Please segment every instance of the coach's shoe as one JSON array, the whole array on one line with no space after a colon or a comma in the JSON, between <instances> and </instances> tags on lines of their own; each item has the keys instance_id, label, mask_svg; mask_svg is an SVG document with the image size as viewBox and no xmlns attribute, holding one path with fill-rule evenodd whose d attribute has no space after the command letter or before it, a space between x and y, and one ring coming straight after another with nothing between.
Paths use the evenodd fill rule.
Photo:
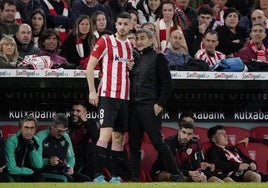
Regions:
<instances>
[{"instance_id":1,"label":"coach's shoe","mask_svg":"<svg viewBox=\"0 0 268 188\"><path fill-rule=\"evenodd\" d=\"M103 183L108 182L104 179L106 178L102 175L101 175L97 177L96 177L93 182L99 183Z\"/></svg>"},{"instance_id":2,"label":"coach's shoe","mask_svg":"<svg viewBox=\"0 0 268 188\"><path fill-rule=\"evenodd\" d=\"M173 182L181 182L185 181L185 179L182 173L180 171L179 174L173 175L170 176L170 181Z\"/></svg>"},{"instance_id":3,"label":"coach's shoe","mask_svg":"<svg viewBox=\"0 0 268 188\"><path fill-rule=\"evenodd\" d=\"M112 177L109 182L112 183L121 183L122 181L123 180L119 177Z\"/></svg>"}]
</instances>

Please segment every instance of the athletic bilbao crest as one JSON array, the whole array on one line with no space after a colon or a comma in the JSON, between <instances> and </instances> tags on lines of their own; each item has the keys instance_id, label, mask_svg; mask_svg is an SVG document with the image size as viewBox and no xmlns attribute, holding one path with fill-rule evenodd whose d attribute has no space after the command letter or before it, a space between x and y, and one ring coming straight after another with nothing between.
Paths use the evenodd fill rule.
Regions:
<instances>
[{"instance_id":1,"label":"athletic bilbao crest","mask_svg":"<svg viewBox=\"0 0 268 188\"><path fill-rule=\"evenodd\" d=\"M256 160L256 151L254 150L249 150L248 153L249 153L249 157L253 160Z\"/></svg>"}]
</instances>

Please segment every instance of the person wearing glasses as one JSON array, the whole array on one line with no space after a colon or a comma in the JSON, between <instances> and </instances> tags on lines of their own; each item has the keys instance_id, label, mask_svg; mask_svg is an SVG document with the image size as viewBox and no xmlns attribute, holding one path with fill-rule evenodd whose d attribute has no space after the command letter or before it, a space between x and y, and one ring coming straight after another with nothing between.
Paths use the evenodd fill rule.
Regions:
<instances>
[{"instance_id":1,"label":"person wearing glasses","mask_svg":"<svg viewBox=\"0 0 268 188\"><path fill-rule=\"evenodd\" d=\"M57 113L52 120L51 124L50 124L48 129L38 132L37 135L40 139L42 144L43 150L42 154L44 166L43 167L43 173L52 173L56 175L61 175L66 177L68 182L73 182L71 181L80 182L91 181L87 176L74 172L75 158L73 147L69 136L67 132L68 128L68 119L66 115L62 113ZM50 179L49 177L49 182L57 179Z\"/></svg>"},{"instance_id":2,"label":"person wearing glasses","mask_svg":"<svg viewBox=\"0 0 268 188\"><path fill-rule=\"evenodd\" d=\"M5 148L6 167L10 177L12 177L13 181L18 182L37 182L44 181L44 178L40 170L43 166L42 155L42 146L39 139L35 136L37 125L37 121L35 117L29 116L24 116L19 122L19 130L8 138L6 141Z\"/></svg>"}]
</instances>

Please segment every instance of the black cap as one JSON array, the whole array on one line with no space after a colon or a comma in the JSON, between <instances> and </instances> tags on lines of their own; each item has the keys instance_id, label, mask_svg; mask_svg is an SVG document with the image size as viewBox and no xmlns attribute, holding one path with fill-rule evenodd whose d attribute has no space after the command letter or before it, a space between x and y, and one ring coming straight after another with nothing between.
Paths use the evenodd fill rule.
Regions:
<instances>
[{"instance_id":1,"label":"black cap","mask_svg":"<svg viewBox=\"0 0 268 188\"><path fill-rule=\"evenodd\" d=\"M224 17L223 15L224 19L225 20L227 16L231 13L235 13L239 16L238 17L240 21L240 16L241 16L239 12L240 11L238 11L234 8L231 7L231 8L226 9L224 12Z\"/></svg>"}]
</instances>

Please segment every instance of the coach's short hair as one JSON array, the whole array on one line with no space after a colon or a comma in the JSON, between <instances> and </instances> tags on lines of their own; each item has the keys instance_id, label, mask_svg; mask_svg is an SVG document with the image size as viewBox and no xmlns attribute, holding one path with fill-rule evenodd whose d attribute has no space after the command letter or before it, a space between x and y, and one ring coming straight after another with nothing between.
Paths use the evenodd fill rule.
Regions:
<instances>
[{"instance_id":1,"label":"coach's short hair","mask_svg":"<svg viewBox=\"0 0 268 188\"><path fill-rule=\"evenodd\" d=\"M148 38L152 39L153 38L153 34L151 30L147 29L140 29L138 30L137 30L135 34L136 34L136 35L141 33L145 33Z\"/></svg>"}]
</instances>

